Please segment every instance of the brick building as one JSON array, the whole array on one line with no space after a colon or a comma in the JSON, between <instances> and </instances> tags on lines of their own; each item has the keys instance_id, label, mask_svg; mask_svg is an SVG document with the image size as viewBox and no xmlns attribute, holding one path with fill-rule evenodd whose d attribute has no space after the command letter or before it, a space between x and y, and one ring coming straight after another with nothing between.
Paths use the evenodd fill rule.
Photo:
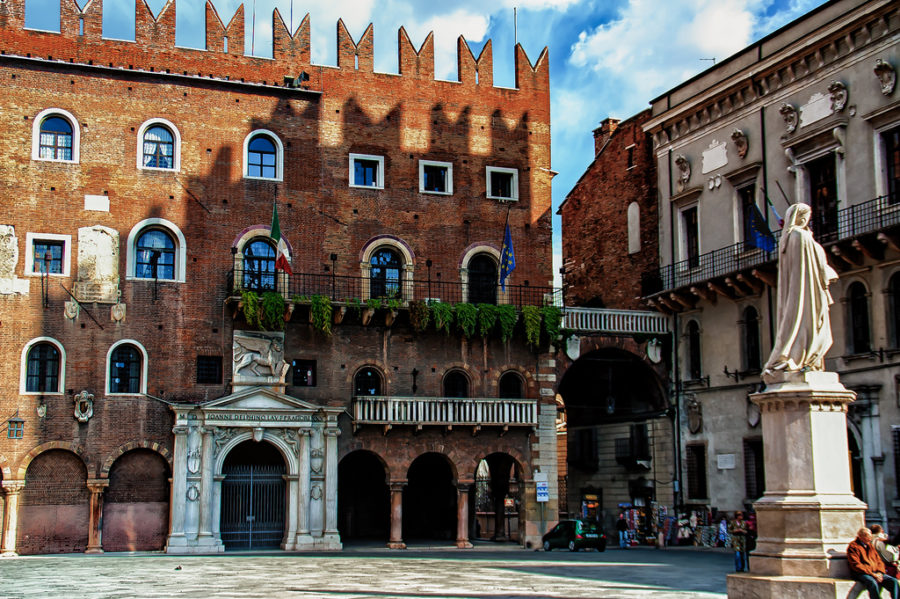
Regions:
<instances>
[{"instance_id":1,"label":"brick building","mask_svg":"<svg viewBox=\"0 0 900 599\"><path fill-rule=\"evenodd\" d=\"M527 343L521 319L508 339L510 312L502 307L553 304L551 257L549 87L547 51L532 65L521 46L515 48L516 89L494 88L490 41L477 59L459 38L459 81L435 81L432 36L416 49L402 28L398 34L400 74L374 73L371 27L355 42L339 21L337 68L310 64L308 16L293 33L273 14L273 59L244 56L243 9L226 25L207 3L205 51L175 47L175 0L156 15L138 2L134 43L101 38L101 3L62 3L59 33L26 30L22 0L0 2L0 79L4 84L0 144L3 216L0 228L0 404L6 433L0 439L3 553L166 549L171 552L220 551L229 547L338 548L349 539L374 538L400 548L409 539L442 539L462 547L478 536L535 543L541 527L533 474L549 474L551 515L557 507L552 359ZM502 286L498 284L504 224L508 220L518 265ZM447 331L436 328L448 307L456 313ZM283 250L292 274L274 268ZM282 235L272 230L275 205Z\"/></svg>"},{"instance_id":2,"label":"brick building","mask_svg":"<svg viewBox=\"0 0 900 599\"><path fill-rule=\"evenodd\" d=\"M652 524L675 506L675 421L668 400L668 371L671 341L666 317L640 310L641 273L658 265L658 226L656 181L651 139L642 129L650 114L649 109L625 120L606 118L594 132L594 159L560 206L566 305L566 324L577 333L568 339L566 351L560 353L558 394L565 410L567 467L565 485L569 513L605 518L606 530L614 530L613 523L622 507L631 508L628 513L637 540L655 540Z\"/></svg>"}]
</instances>

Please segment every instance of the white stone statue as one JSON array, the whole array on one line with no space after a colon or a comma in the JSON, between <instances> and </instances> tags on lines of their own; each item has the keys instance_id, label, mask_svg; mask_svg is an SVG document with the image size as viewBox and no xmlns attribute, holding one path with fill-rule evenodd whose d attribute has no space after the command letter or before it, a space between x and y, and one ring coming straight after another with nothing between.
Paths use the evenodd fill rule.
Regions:
<instances>
[{"instance_id":1,"label":"white stone statue","mask_svg":"<svg viewBox=\"0 0 900 599\"><path fill-rule=\"evenodd\" d=\"M785 215L785 223L779 245L778 275L777 326L773 350L765 366L763 377L766 382L773 382L777 372L824 371L824 356L832 344L829 309L833 301L828 290L830 283L838 278L837 274L827 263L824 249L814 239L809 226L812 211L809 205L798 203L789 207Z\"/></svg>"}]
</instances>

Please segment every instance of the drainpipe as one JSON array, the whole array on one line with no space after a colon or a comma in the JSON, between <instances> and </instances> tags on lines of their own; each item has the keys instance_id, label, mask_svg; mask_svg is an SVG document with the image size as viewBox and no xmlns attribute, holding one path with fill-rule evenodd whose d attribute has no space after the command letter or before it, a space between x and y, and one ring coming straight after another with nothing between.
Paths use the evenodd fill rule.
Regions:
<instances>
[{"instance_id":1,"label":"drainpipe","mask_svg":"<svg viewBox=\"0 0 900 599\"><path fill-rule=\"evenodd\" d=\"M677 507L683 503L681 499L683 495L682 484L681 425L681 382L679 362L678 339L678 329L679 325L678 312L673 314L672 345L672 359L674 379L675 411L673 422L674 433L673 438L675 462L675 478L674 482L677 486L677 490L673 495L677 517ZM670 254L670 261L673 266L675 262L675 243L674 204L669 200ZM674 188L672 176L673 156L672 150L670 148L667 155L668 163L668 195L670 199L674 192Z\"/></svg>"}]
</instances>

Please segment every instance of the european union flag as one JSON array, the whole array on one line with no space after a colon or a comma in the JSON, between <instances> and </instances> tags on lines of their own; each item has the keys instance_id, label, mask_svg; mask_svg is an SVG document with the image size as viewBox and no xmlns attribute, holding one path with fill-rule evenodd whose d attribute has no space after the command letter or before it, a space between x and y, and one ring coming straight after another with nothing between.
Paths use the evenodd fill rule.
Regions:
<instances>
[{"instance_id":1,"label":"european union flag","mask_svg":"<svg viewBox=\"0 0 900 599\"><path fill-rule=\"evenodd\" d=\"M770 231L762 215L755 204L751 204L749 213L747 227L747 235L745 241L746 246L763 250L767 252L772 252L775 248L775 242L774 237Z\"/></svg>"},{"instance_id":2,"label":"european union flag","mask_svg":"<svg viewBox=\"0 0 900 599\"><path fill-rule=\"evenodd\" d=\"M503 245L501 250L500 263L500 278L501 288L505 293L505 280L516 267L515 257L509 225L507 223L506 227Z\"/></svg>"}]
</instances>

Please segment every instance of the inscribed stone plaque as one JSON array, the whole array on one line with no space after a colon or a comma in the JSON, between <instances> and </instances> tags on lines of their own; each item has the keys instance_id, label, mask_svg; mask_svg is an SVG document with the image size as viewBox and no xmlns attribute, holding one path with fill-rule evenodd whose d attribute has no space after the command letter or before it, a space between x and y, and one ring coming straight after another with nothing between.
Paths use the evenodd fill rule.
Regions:
<instances>
[{"instance_id":1,"label":"inscribed stone plaque","mask_svg":"<svg viewBox=\"0 0 900 599\"><path fill-rule=\"evenodd\" d=\"M832 113L831 101L830 96L822 94L817 92L811 96L808 102L800 107L800 128L804 127L830 116Z\"/></svg>"},{"instance_id":2,"label":"inscribed stone plaque","mask_svg":"<svg viewBox=\"0 0 900 599\"><path fill-rule=\"evenodd\" d=\"M702 152L702 175L711 172L723 166L727 165L727 146L725 142L719 142L713 139L708 148Z\"/></svg>"}]
</instances>

